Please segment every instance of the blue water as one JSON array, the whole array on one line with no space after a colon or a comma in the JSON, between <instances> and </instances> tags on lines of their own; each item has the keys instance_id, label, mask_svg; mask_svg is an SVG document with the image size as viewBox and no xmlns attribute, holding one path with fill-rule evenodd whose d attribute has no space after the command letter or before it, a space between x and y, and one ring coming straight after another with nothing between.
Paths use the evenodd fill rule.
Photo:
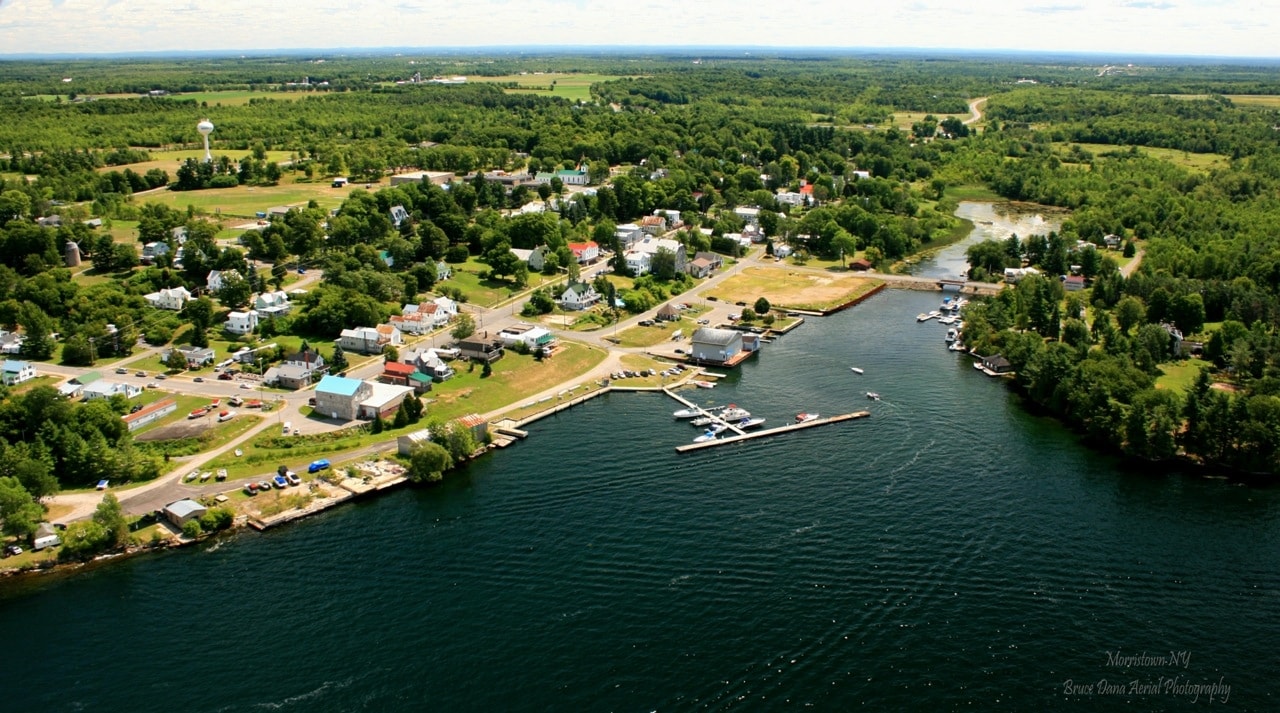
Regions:
<instances>
[{"instance_id":1,"label":"blue water","mask_svg":"<svg viewBox=\"0 0 1280 713\"><path fill-rule=\"evenodd\" d=\"M708 710L814 708L820 710L1175 710L1209 705L1185 693L1065 695L1065 684L1192 682L1231 685L1228 705L1235 710L1277 710L1275 636L1280 633L1280 493L1174 474L1135 472L1086 449L1053 422L1027 415L1002 386L944 348L942 326L913 320L940 300L936 293L886 291L853 310L806 324L745 364L716 389L687 392L703 404L735 402L778 426L802 410L832 414L868 408L873 417L678 456L673 449L698 433L670 416L679 404L654 394L611 394L532 426L530 439L481 460L440 487L404 489L268 532L239 534L210 546L138 558L66 576L0 584L0 668L7 683L5 710L373 711L462 710ZM1109 666L1108 654L1142 654L1190 653L1187 666Z\"/></svg>"}]
</instances>

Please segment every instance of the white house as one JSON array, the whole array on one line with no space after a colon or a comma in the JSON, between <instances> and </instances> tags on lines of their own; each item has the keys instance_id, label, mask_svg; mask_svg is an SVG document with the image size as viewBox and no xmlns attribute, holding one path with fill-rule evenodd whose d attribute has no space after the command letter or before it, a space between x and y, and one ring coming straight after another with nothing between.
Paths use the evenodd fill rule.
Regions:
<instances>
[{"instance_id":1,"label":"white house","mask_svg":"<svg viewBox=\"0 0 1280 713\"><path fill-rule=\"evenodd\" d=\"M175 352L185 360L189 369L198 369L202 367L213 363L216 357L215 350L211 348L203 348L192 346L180 346L169 351L169 358L173 358Z\"/></svg>"},{"instance_id":2,"label":"white house","mask_svg":"<svg viewBox=\"0 0 1280 713\"><path fill-rule=\"evenodd\" d=\"M569 243L568 247L575 257L579 264L587 264L592 263L599 259L600 252L598 244L592 240L580 243Z\"/></svg>"},{"instance_id":3,"label":"white house","mask_svg":"<svg viewBox=\"0 0 1280 713\"><path fill-rule=\"evenodd\" d=\"M640 224L643 231L647 234L655 236L660 235L666 231L667 227L667 221L665 217L660 215L651 215L643 218Z\"/></svg>"},{"instance_id":4,"label":"white house","mask_svg":"<svg viewBox=\"0 0 1280 713\"><path fill-rule=\"evenodd\" d=\"M223 328L228 332L241 335L250 333L258 326L259 318L258 312L253 309L247 312L239 311L231 311Z\"/></svg>"},{"instance_id":5,"label":"white house","mask_svg":"<svg viewBox=\"0 0 1280 713\"><path fill-rule=\"evenodd\" d=\"M447 323L457 317L459 311L457 302L445 296L439 296L432 301L437 305L438 309L437 313L440 315L437 319L443 319L443 323Z\"/></svg>"},{"instance_id":6,"label":"white house","mask_svg":"<svg viewBox=\"0 0 1280 713\"><path fill-rule=\"evenodd\" d=\"M85 386L81 392L85 401L101 399L108 399L117 394L122 394L131 399L142 393L142 387L128 383L114 382L103 380L97 380Z\"/></svg>"},{"instance_id":7,"label":"white house","mask_svg":"<svg viewBox=\"0 0 1280 713\"><path fill-rule=\"evenodd\" d=\"M7 386L12 386L26 381L35 378L37 374L34 365L29 362L6 359L0 372L3 376L3 384Z\"/></svg>"},{"instance_id":8,"label":"white house","mask_svg":"<svg viewBox=\"0 0 1280 713\"><path fill-rule=\"evenodd\" d=\"M695 331L691 338L689 356L696 360L717 363L729 363L743 349L742 336L738 331L703 327Z\"/></svg>"},{"instance_id":9,"label":"white house","mask_svg":"<svg viewBox=\"0 0 1280 713\"><path fill-rule=\"evenodd\" d=\"M749 224L758 224L760 208L756 207L738 207L734 209L734 214Z\"/></svg>"},{"instance_id":10,"label":"white house","mask_svg":"<svg viewBox=\"0 0 1280 713\"><path fill-rule=\"evenodd\" d=\"M631 250L624 255L628 269L637 276L649 273L650 267L650 254L646 252L635 250Z\"/></svg>"},{"instance_id":11,"label":"white house","mask_svg":"<svg viewBox=\"0 0 1280 713\"><path fill-rule=\"evenodd\" d=\"M399 228L404 222L409 221L410 217L406 209L400 205L390 207L390 218L394 227Z\"/></svg>"},{"instance_id":12,"label":"white house","mask_svg":"<svg viewBox=\"0 0 1280 713\"><path fill-rule=\"evenodd\" d=\"M437 349L428 349L416 354L411 354L404 359L404 363L412 365L419 371L429 376L435 381L440 382L451 378L455 373Z\"/></svg>"},{"instance_id":13,"label":"white house","mask_svg":"<svg viewBox=\"0 0 1280 713\"><path fill-rule=\"evenodd\" d=\"M287 314L292 307L287 293L283 291L272 291L259 294L254 301L254 309L262 316L277 316Z\"/></svg>"},{"instance_id":14,"label":"white house","mask_svg":"<svg viewBox=\"0 0 1280 713\"><path fill-rule=\"evenodd\" d=\"M673 229L681 227L683 222L680 211L672 209L655 209L652 215L666 218L667 226Z\"/></svg>"},{"instance_id":15,"label":"white house","mask_svg":"<svg viewBox=\"0 0 1280 713\"><path fill-rule=\"evenodd\" d=\"M524 323L520 323L504 329L497 334L498 338L505 347L512 348L522 344L530 350L551 347L555 341L555 337L545 328Z\"/></svg>"},{"instance_id":16,"label":"white house","mask_svg":"<svg viewBox=\"0 0 1280 713\"><path fill-rule=\"evenodd\" d=\"M145 295L145 299L155 308L176 311L180 311L184 308L186 303L192 299L192 294L184 287L180 286L173 288L167 288Z\"/></svg>"},{"instance_id":17,"label":"white house","mask_svg":"<svg viewBox=\"0 0 1280 713\"><path fill-rule=\"evenodd\" d=\"M561 295L558 301L562 309L574 311L587 309L597 303L602 298L590 283L578 282L569 285Z\"/></svg>"},{"instance_id":18,"label":"white house","mask_svg":"<svg viewBox=\"0 0 1280 713\"><path fill-rule=\"evenodd\" d=\"M445 261L438 261L436 264L436 281L442 281L448 279L452 276L452 269Z\"/></svg>"},{"instance_id":19,"label":"white house","mask_svg":"<svg viewBox=\"0 0 1280 713\"><path fill-rule=\"evenodd\" d=\"M206 287L211 292L216 292L222 290L228 280L239 279L243 279L241 275L235 270L221 271L217 270L213 270L208 273L206 281Z\"/></svg>"},{"instance_id":20,"label":"white house","mask_svg":"<svg viewBox=\"0 0 1280 713\"><path fill-rule=\"evenodd\" d=\"M631 252L648 253L649 259L644 271L635 270L637 275L648 272L652 261L652 256L657 254L659 250L665 249L673 253L675 257L675 269L677 273L686 271L687 253L685 246L677 240L647 237L634 244ZM631 267L631 254L627 253L628 266Z\"/></svg>"},{"instance_id":21,"label":"white house","mask_svg":"<svg viewBox=\"0 0 1280 713\"><path fill-rule=\"evenodd\" d=\"M0 329L0 353L5 354L19 354L24 340L24 336L16 333Z\"/></svg>"},{"instance_id":22,"label":"white house","mask_svg":"<svg viewBox=\"0 0 1280 713\"><path fill-rule=\"evenodd\" d=\"M541 272L545 264L545 257L546 249L544 245L533 249L523 249L511 248L511 252L519 259L526 264L531 272Z\"/></svg>"},{"instance_id":23,"label":"white house","mask_svg":"<svg viewBox=\"0 0 1280 713\"><path fill-rule=\"evenodd\" d=\"M341 333L338 343L344 350L366 354L379 354L388 345L396 346L403 343L400 329L387 323L374 328L364 327L353 329L345 329Z\"/></svg>"},{"instance_id":24,"label":"white house","mask_svg":"<svg viewBox=\"0 0 1280 713\"><path fill-rule=\"evenodd\" d=\"M142 261L150 263L170 253L170 249L168 244L164 242L149 242L144 245L141 257Z\"/></svg>"},{"instance_id":25,"label":"white house","mask_svg":"<svg viewBox=\"0 0 1280 713\"><path fill-rule=\"evenodd\" d=\"M641 227L633 223L622 224L616 227L615 234L624 250L628 249L635 243L644 237L645 233Z\"/></svg>"}]
</instances>

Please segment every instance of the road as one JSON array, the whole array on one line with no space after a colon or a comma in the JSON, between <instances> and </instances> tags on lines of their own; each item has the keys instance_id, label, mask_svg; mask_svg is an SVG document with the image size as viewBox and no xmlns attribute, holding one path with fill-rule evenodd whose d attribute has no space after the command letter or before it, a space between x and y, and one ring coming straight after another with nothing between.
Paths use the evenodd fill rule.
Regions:
<instances>
[{"instance_id":1,"label":"road","mask_svg":"<svg viewBox=\"0 0 1280 713\"><path fill-rule=\"evenodd\" d=\"M1134 257L1130 262L1120 269L1122 276L1126 278L1130 277L1139 267L1145 254L1145 250L1141 249L1136 252Z\"/></svg>"},{"instance_id":2,"label":"road","mask_svg":"<svg viewBox=\"0 0 1280 713\"><path fill-rule=\"evenodd\" d=\"M980 121L983 117L980 107L987 102L988 97L981 97L973 100L969 103L969 108L971 115L968 119L963 120L963 125L971 125Z\"/></svg>"}]
</instances>

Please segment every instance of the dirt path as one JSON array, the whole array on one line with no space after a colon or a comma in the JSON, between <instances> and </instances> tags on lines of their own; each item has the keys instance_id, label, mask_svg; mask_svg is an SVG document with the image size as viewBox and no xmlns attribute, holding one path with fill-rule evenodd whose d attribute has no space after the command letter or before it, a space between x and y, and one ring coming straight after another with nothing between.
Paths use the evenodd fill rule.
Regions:
<instances>
[{"instance_id":1,"label":"dirt path","mask_svg":"<svg viewBox=\"0 0 1280 713\"><path fill-rule=\"evenodd\" d=\"M987 102L988 97L981 97L973 100L969 103L970 117L962 122L964 125L972 125L982 120L983 116L980 107Z\"/></svg>"},{"instance_id":2,"label":"dirt path","mask_svg":"<svg viewBox=\"0 0 1280 713\"><path fill-rule=\"evenodd\" d=\"M1145 250L1138 250L1132 260L1120 270L1123 277L1128 278L1135 272L1140 265L1145 253Z\"/></svg>"}]
</instances>

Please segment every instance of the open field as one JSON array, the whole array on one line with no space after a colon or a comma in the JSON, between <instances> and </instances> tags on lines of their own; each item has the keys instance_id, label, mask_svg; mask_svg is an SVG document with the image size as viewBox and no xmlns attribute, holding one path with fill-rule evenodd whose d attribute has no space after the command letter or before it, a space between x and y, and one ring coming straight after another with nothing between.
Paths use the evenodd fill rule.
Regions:
<instances>
[{"instance_id":1,"label":"open field","mask_svg":"<svg viewBox=\"0 0 1280 713\"><path fill-rule=\"evenodd\" d=\"M750 267L717 286L710 295L723 302L752 304L763 295L774 307L788 309L826 310L847 303L865 294L883 282L875 279L844 274L786 268Z\"/></svg>"},{"instance_id":2,"label":"open field","mask_svg":"<svg viewBox=\"0 0 1280 713\"><path fill-rule=\"evenodd\" d=\"M504 90L508 93L528 93L546 96L558 96L574 101L590 99L590 85L594 83L612 81L623 77L597 74L532 73L528 74L507 75L491 77L469 76L467 81L497 83L517 83L517 88Z\"/></svg>"},{"instance_id":3,"label":"open field","mask_svg":"<svg viewBox=\"0 0 1280 713\"><path fill-rule=\"evenodd\" d=\"M482 279L479 274L489 270L489 266L473 256L463 263L451 265L453 275L441 284L460 289L465 296L466 302L489 307L493 307L510 298L517 293L511 281L504 279ZM541 273L529 273L527 290L558 281L562 282L566 279L564 275L547 276Z\"/></svg>"},{"instance_id":4,"label":"open field","mask_svg":"<svg viewBox=\"0 0 1280 713\"><path fill-rule=\"evenodd\" d=\"M337 208L347 196L352 187L333 188L328 181L303 182L293 183L287 175L278 186L240 186L222 189L208 189L193 191L159 191L134 199L140 202L156 202L178 210L184 210L189 204L206 213L235 215L251 218L258 212L280 205L303 207L311 200L315 200L320 207L326 209Z\"/></svg>"},{"instance_id":5,"label":"open field","mask_svg":"<svg viewBox=\"0 0 1280 713\"><path fill-rule=\"evenodd\" d=\"M252 99L270 99L290 101L296 101L309 96L313 96L324 93L318 92L298 91L294 92L274 91L252 91L247 90L230 90L188 93L170 95L166 98L200 102L204 102L212 106L222 105L227 106L240 106L248 104Z\"/></svg>"},{"instance_id":6,"label":"open field","mask_svg":"<svg viewBox=\"0 0 1280 713\"><path fill-rule=\"evenodd\" d=\"M928 112L893 112L892 125L900 129L909 131L913 124L921 121L931 113ZM967 113L947 114L936 113L932 114L937 121L940 122L949 117L955 117L962 120L966 120L970 118L970 114Z\"/></svg>"},{"instance_id":7,"label":"open field","mask_svg":"<svg viewBox=\"0 0 1280 713\"><path fill-rule=\"evenodd\" d=\"M1202 367L1212 367L1212 363L1198 358L1193 358L1183 361L1158 365L1162 375L1157 378L1155 385L1156 389L1167 389L1182 394L1187 393L1194 384Z\"/></svg>"},{"instance_id":8,"label":"open field","mask_svg":"<svg viewBox=\"0 0 1280 713\"><path fill-rule=\"evenodd\" d=\"M561 349L552 357L539 362L532 357L508 351L504 357L493 364L492 373L488 378L482 378L482 368L478 365L472 370L462 362L455 363L458 373L448 381L435 385L432 391L423 398L428 401L426 412L429 418L453 419L470 413L484 413L498 409L507 404L517 403L564 381L567 374L583 374L595 367L607 356L603 350L576 343L562 343Z\"/></svg>"},{"instance_id":9,"label":"open field","mask_svg":"<svg viewBox=\"0 0 1280 713\"><path fill-rule=\"evenodd\" d=\"M1269 108L1280 108L1280 95L1229 94L1224 96L1234 104L1242 106L1253 106ZM1163 94L1157 95L1175 99L1192 100L1208 100L1212 96L1205 94Z\"/></svg>"},{"instance_id":10,"label":"open field","mask_svg":"<svg viewBox=\"0 0 1280 713\"><path fill-rule=\"evenodd\" d=\"M122 171L127 168L142 175L153 169L160 169L168 172L171 180L175 179L178 168L187 158L202 159L204 155L203 149L152 151L150 161L114 166L107 166L97 169L101 172ZM247 149L235 150L218 149L216 143L210 150L216 160L219 156L225 155L238 164L241 159L252 155L252 151ZM290 151L265 151L265 160L269 162L287 162L290 158Z\"/></svg>"},{"instance_id":11,"label":"open field","mask_svg":"<svg viewBox=\"0 0 1280 713\"><path fill-rule=\"evenodd\" d=\"M1173 149L1144 147L1138 147L1139 152L1153 158L1164 160L1189 170L1205 172L1215 168L1226 168L1230 161L1229 157L1221 154L1206 153L1200 154ZM1096 156L1104 153L1129 150L1128 146L1117 146L1105 144L1079 143L1080 147ZM1057 143L1053 145L1065 154L1073 144L1067 143Z\"/></svg>"}]
</instances>

